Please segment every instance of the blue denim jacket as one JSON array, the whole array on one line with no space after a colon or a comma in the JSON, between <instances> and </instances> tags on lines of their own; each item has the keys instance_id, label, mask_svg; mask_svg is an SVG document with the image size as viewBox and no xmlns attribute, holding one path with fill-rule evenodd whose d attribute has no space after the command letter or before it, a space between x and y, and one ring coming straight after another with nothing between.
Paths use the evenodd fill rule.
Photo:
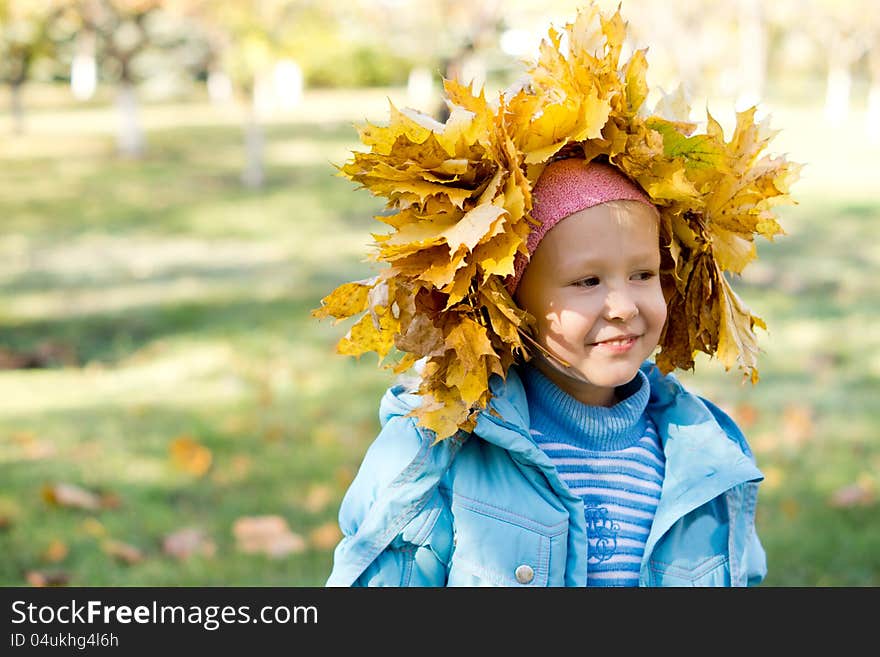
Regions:
<instances>
[{"instance_id":1,"label":"blue denim jacket","mask_svg":"<svg viewBox=\"0 0 880 657\"><path fill-rule=\"evenodd\" d=\"M339 518L344 537L336 548L328 586L585 586L588 566L588 545L583 503L560 478L552 462L530 437L527 399L516 368L512 366L505 381L493 375L490 411L481 413L474 430L435 444L433 434L416 426L414 419L405 417L419 402L418 396L397 385L388 390L379 409L383 428L369 449L342 503ZM663 376L652 362L641 366L650 381L651 395L647 410L657 427L667 460L659 506L646 545L640 571L640 586L745 586L761 583L766 573L766 556L755 531L754 520L758 481L763 479L744 437L733 421L713 404L686 391L672 374Z\"/></svg>"}]
</instances>

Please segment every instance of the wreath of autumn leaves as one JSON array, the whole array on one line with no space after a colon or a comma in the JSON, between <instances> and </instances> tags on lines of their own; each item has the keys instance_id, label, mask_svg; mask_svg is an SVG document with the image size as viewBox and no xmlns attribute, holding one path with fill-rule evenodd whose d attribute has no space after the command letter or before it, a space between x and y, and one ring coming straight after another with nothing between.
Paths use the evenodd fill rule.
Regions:
<instances>
[{"instance_id":1,"label":"wreath of autumn leaves","mask_svg":"<svg viewBox=\"0 0 880 657\"><path fill-rule=\"evenodd\" d=\"M749 311L732 289L723 272L739 273L756 257L755 234L770 239L783 232L775 218L774 206L789 199L789 187L801 167L781 157L760 156L774 133L754 119L755 108L739 113L732 137L725 142L720 124L708 113L705 133L696 134L680 94L666 96L648 112L645 49L619 62L627 25L618 11L609 17L593 7L582 10L560 33L551 28L523 84L500 95L494 102L451 79L444 83L450 115L444 124L416 111L391 107L388 126L364 125L358 132L367 152L355 152L340 174L387 200L388 213L376 217L394 230L375 235L375 260L387 264L375 278L343 284L326 297L312 315L340 320L363 314L337 346L338 353L356 356L372 351L398 374L423 361L420 380L421 406L413 412L420 426L434 431L438 441L474 427L477 413L489 404L491 374L504 376L519 355L526 358L533 319L517 306L503 285L518 252L528 257L525 241L531 227L532 188L547 163L562 156L605 159L641 185L661 212L661 278L669 307L655 362L664 373L677 368L692 369L697 351L716 356L728 371L736 363L753 382L758 381L755 326L767 326Z\"/></svg>"}]
</instances>

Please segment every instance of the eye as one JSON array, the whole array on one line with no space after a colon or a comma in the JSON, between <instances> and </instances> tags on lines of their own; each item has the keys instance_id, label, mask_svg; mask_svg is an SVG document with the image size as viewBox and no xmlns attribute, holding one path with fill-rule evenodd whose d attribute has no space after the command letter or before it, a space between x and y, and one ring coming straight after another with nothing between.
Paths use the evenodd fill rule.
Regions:
<instances>
[{"instance_id":1,"label":"eye","mask_svg":"<svg viewBox=\"0 0 880 657\"><path fill-rule=\"evenodd\" d=\"M600 281L598 277L592 276L581 279L574 282L573 285L577 287L593 287L598 285Z\"/></svg>"},{"instance_id":2,"label":"eye","mask_svg":"<svg viewBox=\"0 0 880 657\"><path fill-rule=\"evenodd\" d=\"M654 271L647 270L649 271L642 271L634 274L633 279L640 281L646 281L651 279L657 275Z\"/></svg>"}]
</instances>

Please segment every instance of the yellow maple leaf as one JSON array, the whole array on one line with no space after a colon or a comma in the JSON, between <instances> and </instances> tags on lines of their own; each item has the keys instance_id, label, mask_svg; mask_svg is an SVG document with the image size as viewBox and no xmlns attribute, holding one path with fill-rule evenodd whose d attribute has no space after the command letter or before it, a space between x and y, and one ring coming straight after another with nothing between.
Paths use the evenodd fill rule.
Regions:
<instances>
[{"instance_id":1,"label":"yellow maple leaf","mask_svg":"<svg viewBox=\"0 0 880 657\"><path fill-rule=\"evenodd\" d=\"M363 311L366 307L369 292L376 280L368 280L345 283L336 288L332 293L321 300L321 307L312 311L312 315L317 318L324 318L331 316L336 318L336 323Z\"/></svg>"},{"instance_id":2,"label":"yellow maple leaf","mask_svg":"<svg viewBox=\"0 0 880 657\"><path fill-rule=\"evenodd\" d=\"M192 475L199 477L205 474L210 467L213 459L211 450L198 442L190 436L183 434L172 440L169 446L169 451L172 462L176 467Z\"/></svg>"},{"instance_id":3,"label":"yellow maple leaf","mask_svg":"<svg viewBox=\"0 0 880 657\"><path fill-rule=\"evenodd\" d=\"M340 340L337 346L337 352L344 355L360 356L366 352L373 351L379 355L380 361L385 358L394 345L394 338L396 322L390 312L385 311L380 316L378 327L370 314L365 314L349 331L345 337Z\"/></svg>"},{"instance_id":4,"label":"yellow maple leaf","mask_svg":"<svg viewBox=\"0 0 880 657\"><path fill-rule=\"evenodd\" d=\"M522 339L533 329L535 320L518 308L504 286L518 257L528 257L525 241L536 220L531 217L533 186L549 161L565 156L608 161L639 184L661 212L662 282L669 318L661 336L657 364L665 371L693 367L697 351L717 356L728 369L735 361L756 379L754 327L763 324L743 307L724 277L725 272L738 273L756 257L755 234L771 239L783 232L773 208L790 200L789 189L800 169L782 158L761 157L773 134L765 121L755 123L755 108L739 113L732 137L726 142L720 124L707 112L706 131L698 133L682 88L661 96L652 113L644 106L649 94L646 50L636 50L622 62L627 27L619 9L609 16L590 3L560 30L550 28L523 80L490 103L483 92L454 80L443 81L449 117L443 123L415 110L390 106L387 126L366 125L359 130L366 152L357 152L338 172L386 201L386 211L375 218L394 229L389 235L374 234L375 260L388 266L375 280L339 286L313 314L340 319L366 312L337 345L339 352L357 356L373 350L383 359L396 347L404 357L386 366L400 373L417 360L426 359L418 391L424 403L413 415L440 440L473 427L476 413L487 408L490 376L504 374L524 354Z\"/></svg>"},{"instance_id":5,"label":"yellow maple leaf","mask_svg":"<svg viewBox=\"0 0 880 657\"><path fill-rule=\"evenodd\" d=\"M436 434L435 442L439 441L452 436L460 429L468 430L469 409L467 404L462 400L457 390L449 388L441 383L430 386L430 391L421 391L422 404L409 414L418 419L420 425Z\"/></svg>"},{"instance_id":6,"label":"yellow maple leaf","mask_svg":"<svg viewBox=\"0 0 880 657\"><path fill-rule=\"evenodd\" d=\"M754 384L758 380L757 357L760 350L753 329L755 325L767 328L760 318L755 317L748 311L723 275L719 274L718 279L724 291L720 296L722 319L719 326L717 350L715 354L727 370L738 363Z\"/></svg>"},{"instance_id":7,"label":"yellow maple leaf","mask_svg":"<svg viewBox=\"0 0 880 657\"><path fill-rule=\"evenodd\" d=\"M506 209L492 204L482 204L464 214L462 218L443 232L443 237L454 254L463 244L468 250L473 250L476 245L483 240L485 236L491 232L492 228L502 215L506 215Z\"/></svg>"},{"instance_id":8,"label":"yellow maple leaf","mask_svg":"<svg viewBox=\"0 0 880 657\"><path fill-rule=\"evenodd\" d=\"M626 68L625 79L626 99L629 112L633 114L639 111L647 97L649 91L646 79L647 62L646 55L646 49L636 50L631 58Z\"/></svg>"}]
</instances>

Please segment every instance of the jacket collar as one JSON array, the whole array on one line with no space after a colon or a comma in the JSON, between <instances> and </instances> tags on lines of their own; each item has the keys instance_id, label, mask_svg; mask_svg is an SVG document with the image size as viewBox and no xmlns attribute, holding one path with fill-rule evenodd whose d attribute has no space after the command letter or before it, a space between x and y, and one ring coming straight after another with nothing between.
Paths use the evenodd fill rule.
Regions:
<instances>
[{"instance_id":1,"label":"jacket collar","mask_svg":"<svg viewBox=\"0 0 880 657\"><path fill-rule=\"evenodd\" d=\"M685 390L672 374L662 375L655 364L646 361L641 368L648 378L652 390L647 411L657 428L666 457L666 470L663 488L663 501L668 505L696 507L739 482L764 479L747 452L744 439L737 429L727 433L719 421L719 411L697 396ZM524 389L516 367L511 367L505 380L495 375L490 383L493 395L487 410L480 415L475 432L483 439L506 449L518 460L526 461L543 469L551 480L559 479L552 462L530 437L528 405Z\"/></svg>"},{"instance_id":2,"label":"jacket collar","mask_svg":"<svg viewBox=\"0 0 880 657\"><path fill-rule=\"evenodd\" d=\"M647 411L657 428L667 460L663 495L679 499L700 488L706 479L729 480L759 480L763 478L747 451L745 440L728 418L726 432L719 420L723 414L705 400L685 390L673 374L662 375L655 364L647 361L640 368L648 378L651 391ZM527 398L517 367L512 366L505 380L494 374L490 380L490 387L493 394L488 406L478 417L475 433L485 440L506 450L518 460L556 473L550 458L533 441L529 432L530 422ZM380 403L380 417L383 425L390 416L406 415L419 405L420 397L399 384L390 389Z\"/></svg>"}]
</instances>

